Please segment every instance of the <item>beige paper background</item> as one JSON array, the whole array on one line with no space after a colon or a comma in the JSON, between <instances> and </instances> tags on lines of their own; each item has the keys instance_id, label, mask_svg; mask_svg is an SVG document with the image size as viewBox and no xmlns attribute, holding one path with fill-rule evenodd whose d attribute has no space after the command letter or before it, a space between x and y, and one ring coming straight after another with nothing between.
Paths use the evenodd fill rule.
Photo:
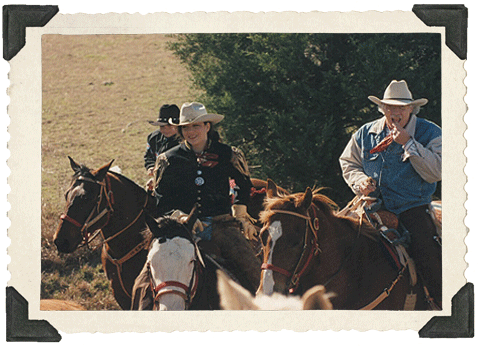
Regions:
<instances>
[{"instance_id":1,"label":"beige paper background","mask_svg":"<svg viewBox=\"0 0 480 346\"><path fill-rule=\"evenodd\" d=\"M358 330L419 329L434 315L450 315L449 299L466 283L463 273L466 268L464 257L467 250L463 241L466 234L464 205L466 198L464 187L466 180L463 170L466 160L463 152L466 143L463 134L466 127L462 119L467 109L463 101L466 91L463 81L465 74L463 63L445 45L442 49L442 90L449 90L442 95L442 114L449 114L442 119L443 139L443 193L448 199L443 198L444 208L444 312L362 312L358 311L246 312L169 312L167 319L164 314L149 312L39 312L40 273L41 113L41 34L129 34L152 33L208 32L436 32L444 33L444 28L428 28L411 12L323 13L263 13L217 13L126 15L57 15L43 28L27 28L27 44L10 63L9 115L11 123L9 127L11 155L7 163L11 171L8 181L11 191L8 197L11 209L8 215L12 224L7 232L12 242L7 251L12 261L8 268L12 278L7 284L16 288L30 303L30 319L46 319L58 329L67 332L95 331L110 332L120 331L243 330L331 330L354 329ZM29 138L30 143L27 149L25 138Z\"/></svg>"}]
</instances>

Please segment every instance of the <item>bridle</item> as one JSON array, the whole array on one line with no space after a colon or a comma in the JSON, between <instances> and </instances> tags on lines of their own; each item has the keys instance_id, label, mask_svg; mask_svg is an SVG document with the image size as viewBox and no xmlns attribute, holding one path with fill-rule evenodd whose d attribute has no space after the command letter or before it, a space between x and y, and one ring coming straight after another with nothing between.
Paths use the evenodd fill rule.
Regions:
<instances>
[{"instance_id":1,"label":"bridle","mask_svg":"<svg viewBox=\"0 0 480 346\"><path fill-rule=\"evenodd\" d=\"M263 263L261 267L262 270L271 270L279 273L289 278L289 283L288 285L289 293L294 293L298 286L300 278L306 273L314 257L321 252L318 243L318 233L320 226L319 220L317 216L317 208L313 203L307 211L307 215L285 210L270 210L276 214L285 214L295 216L300 218L306 220L306 225L303 250L293 272L288 271L282 268L269 263Z\"/></svg>"},{"instance_id":2,"label":"bridle","mask_svg":"<svg viewBox=\"0 0 480 346\"><path fill-rule=\"evenodd\" d=\"M201 274L202 267L197 259L195 259L189 286L177 281L166 281L156 285L153 278L150 267L150 262L147 263L148 271L150 279L150 285L153 293L154 299L154 305L159 304L159 299L163 296L170 294L179 295L185 302L185 309L188 309L192 302L197 292L199 282L199 278ZM178 290L173 288L179 288L183 290L183 291Z\"/></svg>"},{"instance_id":3,"label":"bridle","mask_svg":"<svg viewBox=\"0 0 480 346\"><path fill-rule=\"evenodd\" d=\"M97 202L92 209L89 215L83 224L69 216L66 212L61 215L60 219L68 222L79 228L82 236L82 241L78 247L82 247L88 245L100 232L104 228L109 224L110 219L114 212L114 195L111 186L110 177L107 173L103 181L99 181L83 176L78 177L75 181L84 181L96 184L100 186L99 194L97 197ZM131 299L131 295L125 286L122 274L122 265L146 248L147 245L150 241L150 237L147 237L140 243L120 258L113 258L109 251L108 242L122 234L137 222L146 209L149 199L148 193L146 195L145 202L137 216L125 227L111 236L103 240L104 253L109 261L116 267L118 279L123 290L126 295ZM89 230L93 228L99 231L91 238ZM99 221L106 216L105 222L100 225ZM104 208L102 210L102 204L105 204Z\"/></svg>"},{"instance_id":4,"label":"bridle","mask_svg":"<svg viewBox=\"0 0 480 346\"><path fill-rule=\"evenodd\" d=\"M82 234L82 242L80 246L83 246L89 243L90 234L89 229L96 225L100 220L106 216L106 221L100 226L95 227L96 230L105 227L109 222L114 210L113 208L114 200L113 194L111 190L110 179L108 175L106 175L103 181L99 181L86 177L81 176L76 179L78 181L84 181L100 185L100 191L98 196L96 206L95 204L85 221L82 223L74 219L65 213L60 216L60 219L69 222L80 229L80 233ZM104 208L100 211L104 199L106 202Z\"/></svg>"},{"instance_id":5,"label":"bridle","mask_svg":"<svg viewBox=\"0 0 480 346\"><path fill-rule=\"evenodd\" d=\"M92 209L89 215L83 224L72 218L65 213L60 216L60 219L67 221L79 228L82 235L82 242L79 247L86 245L90 242L90 234L89 229L106 215L107 218L103 225L94 227L96 231L105 227L109 224L110 218L114 211L113 204L114 206L114 196L111 187L110 178L107 173L103 181L99 181L86 177L80 176L77 180L90 182L95 184L100 185L100 191L97 200L97 204ZM137 216L125 227L103 241L105 243L107 243L121 234L132 226L140 217L143 214L148 203L148 193L144 204ZM105 207L100 211L103 200L107 201ZM146 244L142 243L142 247ZM94 216L96 211L98 213Z\"/></svg>"}]
</instances>

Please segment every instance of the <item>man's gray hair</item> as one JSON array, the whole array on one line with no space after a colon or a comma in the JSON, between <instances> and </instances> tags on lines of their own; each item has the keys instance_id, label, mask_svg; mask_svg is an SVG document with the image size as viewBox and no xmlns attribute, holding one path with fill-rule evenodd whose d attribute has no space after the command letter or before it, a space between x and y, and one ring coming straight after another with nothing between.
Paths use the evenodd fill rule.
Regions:
<instances>
[{"instance_id":1,"label":"man's gray hair","mask_svg":"<svg viewBox=\"0 0 480 346\"><path fill-rule=\"evenodd\" d=\"M417 115L419 112L421 108L421 106L417 105L412 106L412 109L411 115ZM383 107L384 107L384 104L382 102L378 107L379 112L385 115Z\"/></svg>"}]
</instances>

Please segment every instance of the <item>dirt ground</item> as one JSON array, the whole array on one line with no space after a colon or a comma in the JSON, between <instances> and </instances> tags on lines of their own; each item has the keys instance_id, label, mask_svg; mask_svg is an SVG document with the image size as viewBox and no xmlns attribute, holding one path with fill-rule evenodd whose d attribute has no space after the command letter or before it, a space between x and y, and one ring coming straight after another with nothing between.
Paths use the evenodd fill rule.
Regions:
<instances>
[{"instance_id":1,"label":"dirt ground","mask_svg":"<svg viewBox=\"0 0 480 346\"><path fill-rule=\"evenodd\" d=\"M58 254L52 242L52 236L59 222L59 216L65 208L64 192L68 186L72 172L67 155L91 168L97 168L115 158L114 164L120 167L123 174L143 186L147 179L143 163L147 135L155 129L146 120L156 120L161 104L174 103L178 105L196 100L199 93L192 89L188 71L167 47L167 42L175 40L174 36L158 35L44 35L42 39L42 278L42 298L73 299L85 304L85 298L80 299L66 287L72 284L65 275L72 277L86 265L91 267L84 289L88 292L93 276L100 280L104 275L95 258L98 254L75 253L67 256ZM57 271L66 263L77 266L70 271ZM97 289L103 287L104 283L96 285Z\"/></svg>"}]
</instances>

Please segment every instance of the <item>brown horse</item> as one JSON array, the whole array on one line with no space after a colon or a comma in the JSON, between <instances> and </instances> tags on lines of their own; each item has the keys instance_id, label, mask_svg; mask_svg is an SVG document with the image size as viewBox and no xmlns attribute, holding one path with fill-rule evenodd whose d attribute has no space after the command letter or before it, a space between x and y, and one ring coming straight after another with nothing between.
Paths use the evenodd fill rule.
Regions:
<instances>
[{"instance_id":1,"label":"brown horse","mask_svg":"<svg viewBox=\"0 0 480 346\"><path fill-rule=\"evenodd\" d=\"M108 171L113 161L95 170L90 169L83 165L78 164L69 156L70 164L74 172L71 184L65 195L67 203L66 211L60 216L61 220L53 239L59 252L68 253L75 251L78 247L87 243L93 232L100 229L104 239L104 245L102 251L102 263L107 276L110 281L114 296L121 308L125 310L130 309L132 288L135 279L145 263L149 239L144 239L141 232L146 230L145 213L154 211L156 203L154 198L141 187L129 179L120 174Z\"/></svg>"},{"instance_id":2,"label":"brown horse","mask_svg":"<svg viewBox=\"0 0 480 346\"><path fill-rule=\"evenodd\" d=\"M376 231L366 224L360 224L352 218L336 216L334 212L335 203L328 198L309 188L303 193L288 195L279 194L274 183L269 180L265 210L261 215L261 220L264 224L261 234L264 250L262 277L259 292L271 294L275 291L285 294L292 293L300 295L315 285L323 285L327 291L336 294L331 300L334 309L372 309L395 310L410 309L423 310L428 308L421 285L413 285L405 268L396 268L389 261L380 245Z\"/></svg>"}]
</instances>

